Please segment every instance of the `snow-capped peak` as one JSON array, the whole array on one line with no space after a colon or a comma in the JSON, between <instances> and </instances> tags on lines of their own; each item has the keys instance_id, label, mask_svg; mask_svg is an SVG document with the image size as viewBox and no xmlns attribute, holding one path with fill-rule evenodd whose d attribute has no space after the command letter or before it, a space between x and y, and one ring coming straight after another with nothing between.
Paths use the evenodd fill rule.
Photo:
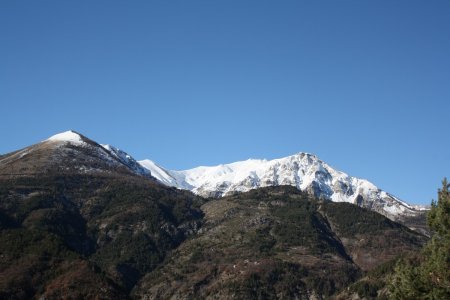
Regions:
<instances>
[{"instance_id":1,"label":"snow-capped peak","mask_svg":"<svg viewBox=\"0 0 450 300\"><path fill-rule=\"evenodd\" d=\"M60 142L67 142L73 144L80 145L78 144L83 144L84 142L80 134L72 130L69 130L52 136L45 141Z\"/></svg>"},{"instance_id":2,"label":"snow-capped peak","mask_svg":"<svg viewBox=\"0 0 450 300\"><path fill-rule=\"evenodd\" d=\"M166 170L149 160L139 161L143 167L151 171L152 175L164 184L182 189L186 189L203 196L221 197L237 192L244 192L261 187L285 185L295 186L300 190L308 192L316 197L330 200L336 202L348 202L377 211L394 219L399 215L414 214L415 209L409 205L377 187L367 180L353 177L331 167L313 154L301 152L290 156L273 160L257 159L250 159L233 163L207 167L203 166L181 171Z\"/></svg>"},{"instance_id":3,"label":"snow-capped peak","mask_svg":"<svg viewBox=\"0 0 450 300\"><path fill-rule=\"evenodd\" d=\"M150 171L141 166L132 156L118 148L107 144L102 145L95 142L73 130L70 130L65 132L59 133L52 136L43 142L48 143L49 142L62 151L73 151L73 149L65 149L66 144L80 146L79 152L80 151L88 150L92 157L91 160L95 159L99 159L111 167L121 168L125 167L134 173L152 179ZM82 169L93 169L82 166L81 166Z\"/></svg>"}]
</instances>

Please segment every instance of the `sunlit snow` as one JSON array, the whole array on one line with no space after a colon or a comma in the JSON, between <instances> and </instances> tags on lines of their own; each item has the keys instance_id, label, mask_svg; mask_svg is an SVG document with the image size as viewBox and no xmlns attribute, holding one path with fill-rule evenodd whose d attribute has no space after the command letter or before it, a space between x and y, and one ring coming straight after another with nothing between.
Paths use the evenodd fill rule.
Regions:
<instances>
[{"instance_id":1,"label":"sunlit snow","mask_svg":"<svg viewBox=\"0 0 450 300\"><path fill-rule=\"evenodd\" d=\"M71 130L69 131L64 132L54 135L47 139L47 141L68 142L74 144L83 144L84 142L79 134Z\"/></svg>"},{"instance_id":2,"label":"sunlit snow","mask_svg":"<svg viewBox=\"0 0 450 300\"><path fill-rule=\"evenodd\" d=\"M343 172L334 169L314 155L307 153L300 153L279 159L269 160L251 159L228 164L213 166L202 166L187 170L177 171L167 170L159 166L150 160L138 161L142 166L147 169L161 182L166 185L189 190L203 196L213 195L218 196L225 196L234 192L244 192L261 187L285 185L295 186L299 189L313 193L318 197L337 202L346 202L369 207L378 211L384 211L385 214L393 216L409 212L413 213L415 209L406 203L383 191L367 180L350 176Z\"/></svg>"}]
</instances>

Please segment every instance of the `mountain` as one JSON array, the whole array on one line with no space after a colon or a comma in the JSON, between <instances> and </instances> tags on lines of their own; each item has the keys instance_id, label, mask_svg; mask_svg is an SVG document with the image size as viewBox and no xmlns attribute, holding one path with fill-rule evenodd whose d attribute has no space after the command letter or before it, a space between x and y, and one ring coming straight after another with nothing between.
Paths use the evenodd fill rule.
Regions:
<instances>
[{"instance_id":1,"label":"mountain","mask_svg":"<svg viewBox=\"0 0 450 300\"><path fill-rule=\"evenodd\" d=\"M167 170L148 160L138 161L142 166L150 171L158 180L166 185L188 190L205 197L220 197L230 195L236 192L244 192L261 187L287 185L293 186L316 197L338 202L347 202L376 211L394 220L401 220L405 218L421 218L424 208L412 206L392 195L380 189L370 182L366 180L350 176L331 167L314 155L306 153L299 153L294 155L274 160L265 160L249 159L249 160L209 167L199 167L182 171Z\"/></svg>"},{"instance_id":2,"label":"mountain","mask_svg":"<svg viewBox=\"0 0 450 300\"><path fill-rule=\"evenodd\" d=\"M131 158L115 149L103 146L76 132L70 131L59 134L39 143L0 157L0 299L129 299L129 292L143 276L157 267L173 249L179 245L201 225L203 213L199 208L205 200L187 191L179 190L162 185L152 178L147 171L143 173Z\"/></svg>"},{"instance_id":3,"label":"mountain","mask_svg":"<svg viewBox=\"0 0 450 300\"><path fill-rule=\"evenodd\" d=\"M136 175L157 181L167 186L191 191L198 195L205 197L220 197L232 194L236 192L244 192L261 187L287 185L294 186L300 190L305 191L316 197L338 202L348 202L380 213L394 220L401 222L414 229L426 232L425 217L425 209L413 206L380 189L373 184L366 180L353 177L334 169L314 155L305 153L301 153L283 158L271 160L258 160L254 159L210 167L198 167L190 170L178 171L167 170L150 160L136 161L131 155L116 147L109 145L102 145L74 131L67 131L53 136L42 142L0 157L0 176L19 174L35 174L53 172L77 172L83 174L106 173L119 173Z\"/></svg>"},{"instance_id":4,"label":"mountain","mask_svg":"<svg viewBox=\"0 0 450 300\"><path fill-rule=\"evenodd\" d=\"M322 299L336 295L370 271L398 256L416 252L427 238L375 212L347 203L337 203L315 195L313 191L302 191L290 185L261 187L216 198L205 199L189 191L193 188L184 172L172 173L148 161L154 170L146 170L128 154L114 147L100 144L74 131L68 131L26 148L0 156L0 299L167 299L255 299ZM187 190L175 188L166 182L178 183Z\"/></svg>"},{"instance_id":5,"label":"mountain","mask_svg":"<svg viewBox=\"0 0 450 300\"><path fill-rule=\"evenodd\" d=\"M0 175L26 175L56 172L61 173L79 173L84 174L107 173L136 174L144 177L151 178L150 172L142 167L130 156L124 152L118 149L108 145L103 146L74 131L67 131L55 135L39 143L11 153L4 155L0 157Z\"/></svg>"}]
</instances>

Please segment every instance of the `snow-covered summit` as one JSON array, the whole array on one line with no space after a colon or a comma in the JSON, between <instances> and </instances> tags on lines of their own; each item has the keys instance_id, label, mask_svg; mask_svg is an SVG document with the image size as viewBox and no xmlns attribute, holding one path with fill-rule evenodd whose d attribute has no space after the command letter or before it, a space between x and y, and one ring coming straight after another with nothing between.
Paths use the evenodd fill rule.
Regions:
<instances>
[{"instance_id":1,"label":"snow-covered summit","mask_svg":"<svg viewBox=\"0 0 450 300\"><path fill-rule=\"evenodd\" d=\"M69 130L52 136L45 141L60 142L66 142L74 144L83 144L84 142L80 134L72 130Z\"/></svg>"},{"instance_id":2,"label":"snow-covered summit","mask_svg":"<svg viewBox=\"0 0 450 300\"><path fill-rule=\"evenodd\" d=\"M149 170L141 166L131 155L120 149L110 145L102 145L73 130L68 131L56 134L45 140L43 144L50 144L51 149L57 149L58 153L54 155L60 156L64 153L71 153L71 160L73 163L72 169L85 170L86 172L97 171L101 170L97 166L102 165L108 167L102 169L115 170L126 168L129 171L137 175L143 176L148 178L152 178ZM71 147L65 147L68 145L73 145L77 146L77 150ZM85 159L80 159L81 157L85 157Z\"/></svg>"},{"instance_id":3,"label":"snow-covered summit","mask_svg":"<svg viewBox=\"0 0 450 300\"><path fill-rule=\"evenodd\" d=\"M330 200L336 202L348 202L377 211L393 219L400 215L414 215L417 210L394 196L380 189L367 180L354 177L333 168L312 154L302 152L286 157L272 160L258 159L250 159L233 163L207 167L203 166L187 170L179 171L166 170L149 160L139 161L141 165L147 169L161 182L166 185L189 190L199 195L211 197L221 197L237 192L244 192L261 187L285 185L295 186L300 190L308 192L316 197Z\"/></svg>"}]
</instances>

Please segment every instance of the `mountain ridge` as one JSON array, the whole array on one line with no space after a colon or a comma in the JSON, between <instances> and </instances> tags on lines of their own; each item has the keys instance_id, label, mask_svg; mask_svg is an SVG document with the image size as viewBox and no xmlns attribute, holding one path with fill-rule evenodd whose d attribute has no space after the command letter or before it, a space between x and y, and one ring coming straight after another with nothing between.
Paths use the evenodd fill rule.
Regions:
<instances>
[{"instance_id":1,"label":"mountain ridge","mask_svg":"<svg viewBox=\"0 0 450 300\"><path fill-rule=\"evenodd\" d=\"M323 198L335 202L347 202L371 209L383 214L395 220L403 215L412 216L418 215L423 210L427 208L411 205L387 192L380 189L368 180L351 176L330 166L315 155L308 153L300 152L293 155L272 160L260 159L250 159L227 164L206 167L202 166L191 169L178 171L165 169L149 159L138 161L142 166L150 171L158 180L166 185L189 190L204 197L220 197L230 195L236 192L246 192L252 189L269 186L287 185L294 186L301 190L306 191L319 198Z\"/></svg>"},{"instance_id":2,"label":"mountain ridge","mask_svg":"<svg viewBox=\"0 0 450 300\"><path fill-rule=\"evenodd\" d=\"M138 161L121 149L107 144L100 144L75 131L71 130L54 135L39 143L0 157L0 173L8 169L8 165L12 166L11 173L18 172L26 172L30 164L38 166L34 168L40 172L51 166L59 171L76 169L80 172L110 172L114 169L155 180L164 185L190 191L204 197L222 197L238 192L244 192L261 187L287 185L293 186L314 196L335 202L347 202L379 212L393 220L400 221L405 218L423 218L425 208L410 205L389 193L382 190L367 180L351 176L333 168L313 154L301 152L290 156L271 160L261 159L252 159L214 166L202 166L187 170L176 171L167 169L150 160L144 160ZM30 155L37 152L37 157L45 156L45 151L54 151L53 162L43 162L41 167L35 160L27 161ZM86 155L86 150L100 159L91 165L92 157Z\"/></svg>"}]
</instances>

